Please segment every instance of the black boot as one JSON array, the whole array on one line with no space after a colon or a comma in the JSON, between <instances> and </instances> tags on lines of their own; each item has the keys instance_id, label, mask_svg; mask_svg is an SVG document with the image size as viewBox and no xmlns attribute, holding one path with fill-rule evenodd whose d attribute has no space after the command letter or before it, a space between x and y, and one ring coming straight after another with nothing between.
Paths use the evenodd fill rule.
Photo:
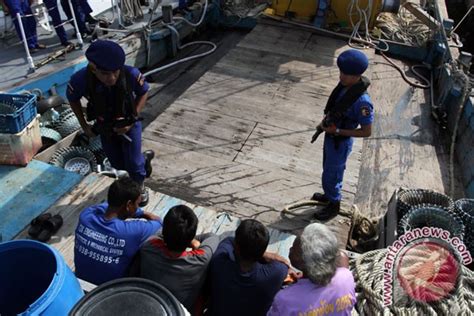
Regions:
<instances>
[{"instance_id":1,"label":"black boot","mask_svg":"<svg viewBox=\"0 0 474 316\"><path fill-rule=\"evenodd\" d=\"M315 192L311 198L311 200L317 201L322 203L326 203L326 204L330 202L328 198L326 197L324 193L320 193L316 192L316 194Z\"/></svg>"},{"instance_id":2,"label":"black boot","mask_svg":"<svg viewBox=\"0 0 474 316\"><path fill-rule=\"evenodd\" d=\"M145 159L145 164L146 178L150 177L150 176L152 173L153 168L152 167L151 162L153 159L155 155L155 152L152 150L146 150L143 154L143 155Z\"/></svg>"},{"instance_id":3,"label":"black boot","mask_svg":"<svg viewBox=\"0 0 474 316\"><path fill-rule=\"evenodd\" d=\"M148 188L144 186L144 184L142 185L141 194L141 202L139 204L140 207L143 207L147 205L149 201L149 195Z\"/></svg>"},{"instance_id":4,"label":"black boot","mask_svg":"<svg viewBox=\"0 0 474 316\"><path fill-rule=\"evenodd\" d=\"M338 202L329 202L329 204L321 210L317 212L313 215L313 218L320 221L326 221L335 217L338 213L340 209L340 201L336 201Z\"/></svg>"}]
</instances>

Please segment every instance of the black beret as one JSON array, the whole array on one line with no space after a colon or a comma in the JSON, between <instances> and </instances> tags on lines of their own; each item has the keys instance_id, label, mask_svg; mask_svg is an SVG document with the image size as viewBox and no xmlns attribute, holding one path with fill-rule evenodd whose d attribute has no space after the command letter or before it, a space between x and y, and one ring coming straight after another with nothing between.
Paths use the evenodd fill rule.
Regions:
<instances>
[{"instance_id":1,"label":"black beret","mask_svg":"<svg viewBox=\"0 0 474 316\"><path fill-rule=\"evenodd\" d=\"M362 52L358 50L354 49L350 49L345 51L338 56L337 60L337 64L340 70L343 74L350 75L359 75L363 74L368 67L368 59L366 55Z\"/></svg>"},{"instance_id":2,"label":"black beret","mask_svg":"<svg viewBox=\"0 0 474 316\"><path fill-rule=\"evenodd\" d=\"M113 71L118 70L122 68L125 62L125 53L121 46L113 41L105 40L95 40L89 47L86 51L85 55L88 60L96 65L99 69L107 71Z\"/></svg>"}]
</instances>

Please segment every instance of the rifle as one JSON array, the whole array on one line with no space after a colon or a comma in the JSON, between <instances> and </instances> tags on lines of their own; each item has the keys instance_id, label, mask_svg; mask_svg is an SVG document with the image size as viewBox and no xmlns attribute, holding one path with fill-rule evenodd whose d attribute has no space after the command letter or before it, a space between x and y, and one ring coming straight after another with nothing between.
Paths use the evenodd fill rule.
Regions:
<instances>
[{"instance_id":1,"label":"rifle","mask_svg":"<svg viewBox=\"0 0 474 316\"><path fill-rule=\"evenodd\" d=\"M144 119L141 117L137 117L132 116L125 118L123 117L115 119L113 122L107 123L95 123L92 128L93 132L98 135L102 135L111 136L115 134L114 129L117 128L123 128L132 125L137 122ZM125 134L121 134L127 141L132 142L132 140L129 136Z\"/></svg>"}]
</instances>

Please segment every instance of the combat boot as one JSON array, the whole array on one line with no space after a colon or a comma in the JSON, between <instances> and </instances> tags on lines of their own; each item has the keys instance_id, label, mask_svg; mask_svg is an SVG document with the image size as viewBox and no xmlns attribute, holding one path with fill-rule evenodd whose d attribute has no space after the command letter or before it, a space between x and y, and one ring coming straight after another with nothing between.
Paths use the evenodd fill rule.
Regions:
<instances>
[{"instance_id":1,"label":"combat boot","mask_svg":"<svg viewBox=\"0 0 474 316\"><path fill-rule=\"evenodd\" d=\"M333 218L338 215L340 208L340 201L336 201L338 202L329 202L327 206L326 206L322 209L318 211L313 215L313 219L315 219L319 221L326 221Z\"/></svg>"},{"instance_id":2,"label":"combat boot","mask_svg":"<svg viewBox=\"0 0 474 316\"><path fill-rule=\"evenodd\" d=\"M317 192L312 195L311 200L312 200L327 204L328 203L331 201L326 197L324 193L321 193Z\"/></svg>"}]
</instances>

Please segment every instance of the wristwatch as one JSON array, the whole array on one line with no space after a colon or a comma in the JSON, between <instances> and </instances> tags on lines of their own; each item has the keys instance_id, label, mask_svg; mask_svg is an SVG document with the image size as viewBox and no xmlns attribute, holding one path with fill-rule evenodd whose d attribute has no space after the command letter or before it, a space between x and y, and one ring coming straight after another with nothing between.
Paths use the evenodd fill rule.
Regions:
<instances>
[{"instance_id":1,"label":"wristwatch","mask_svg":"<svg viewBox=\"0 0 474 316\"><path fill-rule=\"evenodd\" d=\"M335 135L339 135L340 131L340 129L338 128L336 128L335 133Z\"/></svg>"}]
</instances>

